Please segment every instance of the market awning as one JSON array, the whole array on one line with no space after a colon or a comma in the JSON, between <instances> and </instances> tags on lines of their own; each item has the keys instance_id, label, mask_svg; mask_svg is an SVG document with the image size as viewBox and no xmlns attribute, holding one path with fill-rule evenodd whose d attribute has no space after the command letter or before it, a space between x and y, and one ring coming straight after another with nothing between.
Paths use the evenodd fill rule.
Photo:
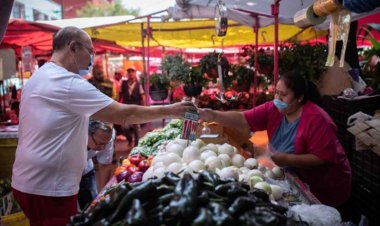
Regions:
<instances>
[{"instance_id":1,"label":"market awning","mask_svg":"<svg viewBox=\"0 0 380 226\"><path fill-rule=\"evenodd\" d=\"M221 47L223 42L224 46L232 46L250 44L254 43L254 33L251 27L245 26L233 21L229 21L229 28L226 36L222 38L215 36L215 21L208 19L200 20L171 21L169 22L151 22L150 25L152 32L151 46L164 46L180 48L190 48ZM147 29L147 23L140 20L127 23L113 25L100 27L94 27L85 29L92 37L107 40L112 40L121 45L138 47L142 47L142 28ZM286 41L295 36L302 34L302 39L307 40L314 39L326 34L326 31L317 31L311 28L304 30L292 25L282 25L279 26L279 41ZM274 30L273 25L265 27L259 29L259 44L266 44L274 42Z\"/></svg>"}]
</instances>

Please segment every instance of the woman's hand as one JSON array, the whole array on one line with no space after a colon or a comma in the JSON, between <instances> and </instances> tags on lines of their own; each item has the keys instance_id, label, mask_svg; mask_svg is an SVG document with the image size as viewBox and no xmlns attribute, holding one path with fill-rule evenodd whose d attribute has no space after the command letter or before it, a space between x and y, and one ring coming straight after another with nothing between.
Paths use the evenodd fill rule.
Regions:
<instances>
[{"instance_id":1,"label":"woman's hand","mask_svg":"<svg viewBox=\"0 0 380 226\"><path fill-rule=\"evenodd\" d=\"M289 162L293 155L295 154L289 154L280 152L276 152L271 155L271 157L272 161L278 166L282 167L287 166L289 166Z\"/></svg>"}]
</instances>

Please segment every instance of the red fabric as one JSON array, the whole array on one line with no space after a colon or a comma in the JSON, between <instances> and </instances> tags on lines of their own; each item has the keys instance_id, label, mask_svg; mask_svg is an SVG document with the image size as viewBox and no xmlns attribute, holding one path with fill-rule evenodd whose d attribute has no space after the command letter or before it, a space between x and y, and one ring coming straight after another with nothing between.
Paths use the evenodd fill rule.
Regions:
<instances>
[{"instance_id":1,"label":"red fabric","mask_svg":"<svg viewBox=\"0 0 380 226\"><path fill-rule=\"evenodd\" d=\"M77 212L77 195L66 197L52 197L36 195L24 193L19 191L15 189L12 189L14 197L19 204L21 208L30 221L30 226L63 226L67 225L69 218Z\"/></svg>"},{"instance_id":2,"label":"red fabric","mask_svg":"<svg viewBox=\"0 0 380 226\"><path fill-rule=\"evenodd\" d=\"M341 204L349 198L351 190L351 169L347 158L343 148L336 137L336 126L326 112L313 103L309 102L304 105L303 110L296 134L295 141L295 154L306 154L310 153L330 163L328 166L315 169L297 169L297 174L303 181L309 185L312 192L322 203L332 206L337 206ZM267 130L269 140L272 138L280 123L283 116L276 108L271 101L243 113L252 131Z\"/></svg>"}]
</instances>

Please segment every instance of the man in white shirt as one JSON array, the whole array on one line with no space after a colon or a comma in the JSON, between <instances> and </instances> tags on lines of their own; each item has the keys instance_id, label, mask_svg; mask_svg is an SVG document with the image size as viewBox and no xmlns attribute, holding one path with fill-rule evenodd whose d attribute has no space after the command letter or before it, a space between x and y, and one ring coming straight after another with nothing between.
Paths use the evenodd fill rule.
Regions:
<instances>
[{"instance_id":1,"label":"man in white shirt","mask_svg":"<svg viewBox=\"0 0 380 226\"><path fill-rule=\"evenodd\" d=\"M82 176L80 183L80 187L79 191L78 196L79 205L82 210L92 202L95 198L98 193L97 188L97 184L94 166L93 158L97 158L96 159L99 165L111 164L113 159L114 147L114 137L112 126L98 120L90 120L88 132L89 140L88 138L87 153L87 164Z\"/></svg>"},{"instance_id":2,"label":"man in white shirt","mask_svg":"<svg viewBox=\"0 0 380 226\"><path fill-rule=\"evenodd\" d=\"M183 116L185 112L194 108L193 104L185 103L179 103L165 106L153 107L120 104L102 93L80 76L88 74L94 58L94 50L90 36L81 29L74 27L65 27L56 33L53 40L53 54L51 60L36 71L23 88L20 106L19 140L13 167L12 183L13 193L25 214L29 219L31 225L58 226L67 224L69 217L77 212L77 197L80 181L87 159L88 126L90 117L100 120L118 124L138 124L165 117L179 118Z\"/></svg>"}]
</instances>

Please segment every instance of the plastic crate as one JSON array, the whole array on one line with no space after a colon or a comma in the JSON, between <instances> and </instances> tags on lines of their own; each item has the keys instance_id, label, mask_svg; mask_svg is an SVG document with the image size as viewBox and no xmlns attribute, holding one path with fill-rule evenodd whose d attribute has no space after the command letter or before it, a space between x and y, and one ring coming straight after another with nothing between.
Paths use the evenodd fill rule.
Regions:
<instances>
[{"instance_id":1,"label":"plastic crate","mask_svg":"<svg viewBox=\"0 0 380 226\"><path fill-rule=\"evenodd\" d=\"M354 183L360 184L364 186L374 193L380 195L380 158L377 154L370 150L366 150L362 151L357 151L353 152L352 161L351 163L353 179ZM379 212L380 214L380 209ZM380 204L380 200L379 201Z\"/></svg>"},{"instance_id":2,"label":"plastic crate","mask_svg":"<svg viewBox=\"0 0 380 226\"><path fill-rule=\"evenodd\" d=\"M369 97L370 98L350 100L337 98L337 96L323 96L322 101L322 106L324 109L332 118L337 125L338 126L346 126L347 121L348 117L360 111L373 116L376 110L380 109L380 95L377 96Z\"/></svg>"}]
</instances>

